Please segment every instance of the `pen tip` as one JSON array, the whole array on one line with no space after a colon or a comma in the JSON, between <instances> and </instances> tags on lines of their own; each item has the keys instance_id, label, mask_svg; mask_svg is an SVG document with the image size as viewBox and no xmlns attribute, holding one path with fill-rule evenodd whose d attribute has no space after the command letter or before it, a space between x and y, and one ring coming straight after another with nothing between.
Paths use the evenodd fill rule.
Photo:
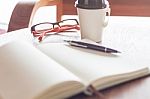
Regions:
<instances>
[{"instance_id":1,"label":"pen tip","mask_svg":"<svg viewBox=\"0 0 150 99\"><path fill-rule=\"evenodd\" d=\"M121 53L121 52L116 50L112 50L112 51L109 52L111 53Z\"/></svg>"},{"instance_id":2,"label":"pen tip","mask_svg":"<svg viewBox=\"0 0 150 99\"><path fill-rule=\"evenodd\" d=\"M117 53L122 53L119 51L117 51Z\"/></svg>"}]
</instances>

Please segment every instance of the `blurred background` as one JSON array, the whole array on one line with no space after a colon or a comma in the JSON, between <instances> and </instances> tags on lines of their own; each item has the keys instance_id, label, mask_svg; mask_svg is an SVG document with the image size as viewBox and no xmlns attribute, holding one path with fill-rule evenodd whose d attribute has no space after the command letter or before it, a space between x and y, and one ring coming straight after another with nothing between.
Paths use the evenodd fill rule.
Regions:
<instances>
[{"instance_id":1,"label":"blurred background","mask_svg":"<svg viewBox=\"0 0 150 99\"><path fill-rule=\"evenodd\" d=\"M108 1L110 4L111 12L111 16L138 16L149 17L150 15L150 0L108 0ZM31 0L0 0L0 29L5 30L7 30L11 15L14 8L18 1L33 1ZM41 7L37 10L33 20L33 24L41 22L48 21L52 22L56 21L56 12L57 8L54 4L54 6L47 6ZM76 0L60 0L62 4L62 7L59 8L63 9L60 11L62 15L76 15L77 13L76 9L74 5ZM48 1L59 1L57 0L47 0ZM43 1L47 1L45 0L43 0ZM25 13L23 12L22 12L23 14ZM16 18L15 20L17 20Z\"/></svg>"},{"instance_id":2,"label":"blurred background","mask_svg":"<svg viewBox=\"0 0 150 99\"><path fill-rule=\"evenodd\" d=\"M118 15L121 16L150 16L150 0L108 0L110 4L111 10L111 15L118 16ZM63 5L64 3L63 9L63 13L66 14L76 14L76 10L74 6L74 2L77 0L63 0Z\"/></svg>"}]
</instances>

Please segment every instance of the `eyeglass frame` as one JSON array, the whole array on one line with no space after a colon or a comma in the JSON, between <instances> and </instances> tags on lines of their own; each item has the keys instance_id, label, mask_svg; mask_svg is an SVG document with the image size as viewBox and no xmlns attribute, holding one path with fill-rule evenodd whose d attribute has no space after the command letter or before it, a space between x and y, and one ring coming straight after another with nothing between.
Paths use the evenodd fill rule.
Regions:
<instances>
[{"instance_id":1,"label":"eyeglass frame","mask_svg":"<svg viewBox=\"0 0 150 99\"><path fill-rule=\"evenodd\" d=\"M66 30L75 29L80 30L79 23L77 20L78 19L67 19L57 22L52 23L50 22L45 22L36 24L31 27L31 34L32 32L34 37L38 37L39 42L42 41L43 36L47 33L52 32L60 33L66 31ZM36 25L37 26L42 24L49 24L53 25L53 28L47 29L45 31L44 29L42 33L37 32L35 29ZM76 21L76 24L74 25L66 25L68 24L60 26L59 22L60 23L64 23L63 22L68 20L72 20ZM55 25L57 25L59 26L55 28ZM65 28L66 27L68 28Z\"/></svg>"},{"instance_id":2,"label":"eyeglass frame","mask_svg":"<svg viewBox=\"0 0 150 99\"><path fill-rule=\"evenodd\" d=\"M62 27L58 24L68 20L75 20L77 24L78 25L79 25L79 21L78 23L77 19L64 19L64 20L52 23L53 22L44 22L36 24L32 26L31 27L31 32L32 34L34 30L35 33L35 30L36 32L35 27L42 24L52 24L53 26L53 30L56 24L57 25L59 26L57 27Z\"/></svg>"}]
</instances>

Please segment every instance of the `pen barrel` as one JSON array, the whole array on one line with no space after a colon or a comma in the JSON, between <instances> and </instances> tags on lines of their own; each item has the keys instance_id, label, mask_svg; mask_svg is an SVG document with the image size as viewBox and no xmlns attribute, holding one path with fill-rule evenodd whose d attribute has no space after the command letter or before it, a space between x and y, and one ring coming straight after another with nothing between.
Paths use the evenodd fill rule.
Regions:
<instances>
[{"instance_id":1,"label":"pen barrel","mask_svg":"<svg viewBox=\"0 0 150 99\"><path fill-rule=\"evenodd\" d=\"M107 48L100 46L92 45L88 45L87 48L90 49L99 51L104 52L109 52L110 54L110 51L107 51Z\"/></svg>"},{"instance_id":2,"label":"pen barrel","mask_svg":"<svg viewBox=\"0 0 150 99\"><path fill-rule=\"evenodd\" d=\"M94 50L95 50L107 53L117 53L118 51L108 48L101 46L88 46L87 48Z\"/></svg>"},{"instance_id":3,"label":"pen barrel","mask_svg":"<svg viewBox=\"0 0 150 99\"><path fill-rule=\"evenodd\" d=\"M75 41L71 41L71 43L75 46L81 47L94 50L103 52L108 53L118 53L118 51L113 49L102 46L97 45L88 43ZM76 46L76 44L77 44L77 45Z\"/></svg>"}]
</instances>

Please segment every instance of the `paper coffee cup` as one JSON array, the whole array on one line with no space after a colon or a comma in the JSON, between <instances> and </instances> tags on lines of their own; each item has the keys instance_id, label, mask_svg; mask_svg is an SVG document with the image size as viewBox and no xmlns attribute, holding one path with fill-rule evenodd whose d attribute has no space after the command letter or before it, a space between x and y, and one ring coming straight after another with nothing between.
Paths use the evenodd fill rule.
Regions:
<instances>
[{"instance_id":1,"label":"paper coffee cup","mask_svg":"<svg viewBox=\"0 0 150 99\"><path fill-rule=\"evenodd\" d=\"M108 21L105 14L110 13L109 6L104 2L102 1L104 0L78 0L76 3L77 10L79 18L81 37L81 39L86 39L84 38L92 40L96 42L101 42L102 40L102 36L103 30L107 25ZM87 4L86 1L90 1L88 2L92 4ZM84 1L86 2L83 2Z\"/></svg>"}]
</instances>

